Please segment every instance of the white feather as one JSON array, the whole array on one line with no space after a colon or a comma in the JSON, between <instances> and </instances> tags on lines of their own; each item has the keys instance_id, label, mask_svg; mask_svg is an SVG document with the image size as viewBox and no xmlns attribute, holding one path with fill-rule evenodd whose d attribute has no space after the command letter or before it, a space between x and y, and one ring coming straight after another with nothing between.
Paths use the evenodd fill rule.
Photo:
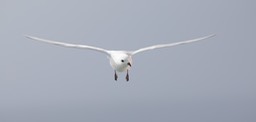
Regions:
<instances>
[{"instance_id":1,"label":"white feather","mask_svg":"<svg viewBox=\"0 0 256 122\"><path fill-rule=\"evenodd\" d=\"M162 48L170 47L183 44L186 44L199 41L209 38L215 36L215 34L213 34L211 35L195 39L183 41L174 43L164 44L155 45L139 49L132 52L130 53L133 55L137 54L138 53L146 51L151 50Z\"/></svg>"},{"instance_id":2,"label":"white feather","mask_svg":"<svg viewBox=\"0 0 256 122\"><path fill-rule=\"evenodd\" d=\"M38 38L39 37L28 36L24 36L26 37L33 40L44 42L60 46L68 47L72 48L76 48L87 49L97 51L105 54L110 55L109 51L105 49L97 47L86 45L72 44L60 42L50 40Z\"/></svg>"}]
</instances>

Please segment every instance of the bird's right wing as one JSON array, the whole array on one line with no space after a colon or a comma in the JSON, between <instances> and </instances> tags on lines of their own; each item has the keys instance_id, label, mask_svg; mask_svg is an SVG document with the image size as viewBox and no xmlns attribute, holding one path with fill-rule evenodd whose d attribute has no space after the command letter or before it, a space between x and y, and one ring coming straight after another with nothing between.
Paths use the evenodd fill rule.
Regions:
<instances>
[{"instance_id":1,"label":"bird's right wing","mask_svg":"<svg viewBox=\"0 0 256 122\"><path fill-rule=\"evenodd\" d=\"M133 55L134 55L138 53L150 50L162 48L175 46L178 45L190 43L199 41L212 37L216 35L214 34L211 35L195 39L183 41L174 43L164 44L155 45L143 48L130 52L132 56Z\"/></svg>"},{"instance_id":2,"label":"bird's right wing","mask_svg":"<svg viewBox=\"0 0 256 122\"><path fill-rule=\"evenodd\" d=\"M110 55L109 51L105 49L97 47L90 46L86 45L72 44L60 42L50 40L42 39L37 37L29 36L24 36L26 37L33 40L44 42L60 46L68 47L72 48L76 48L87 49L97 51L105 54Z\"/></svg>"}]
</instances>

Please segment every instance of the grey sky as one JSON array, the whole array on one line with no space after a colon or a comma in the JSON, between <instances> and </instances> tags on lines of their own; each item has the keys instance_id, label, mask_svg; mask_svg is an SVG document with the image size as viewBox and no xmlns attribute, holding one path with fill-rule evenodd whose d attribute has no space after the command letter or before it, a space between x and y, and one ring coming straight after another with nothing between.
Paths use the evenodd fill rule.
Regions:
<instances>
[{"instance_id":1,"label":"grey sky","mask_svg":"<svg viewBox=\"0 0 256 122\"><path fill-rule=\"evenodd\" d=\"M256 47L255 34L256 30L255 1L249 0L210 0L192 0L188 1L182 0L132 0L128 1L116 0L88 0L84 1L74 0L70 1L52 0L3 0L0 4L0 28L1 38L0 53L1 57L0 70L0 122L68 122L72 121L77 122L87 121L94 122L106 121L123 122L133 121L138 122L144 121L207 122L256 122L256 95L255 57ZM108 49L116 49L133 50L154 44L175 42L205 36L216 32L216 37L197 43L152 51L136 55L133 59L134 63L130 75L130 82L125 82L125 74L120 74L118 82L114 81L114 73L105 55L93 51L63 48L26 39L21 35L26 34L66 42L92 45Z\"/></svg>"}]
</instances>

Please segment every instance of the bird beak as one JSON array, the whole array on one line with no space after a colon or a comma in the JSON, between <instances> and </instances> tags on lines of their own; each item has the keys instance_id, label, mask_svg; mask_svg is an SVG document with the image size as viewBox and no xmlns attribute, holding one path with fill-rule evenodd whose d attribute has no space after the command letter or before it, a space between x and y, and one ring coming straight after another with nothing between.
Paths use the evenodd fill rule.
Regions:
<instances>
[{"instance_id":1,"label":"bird beak","mask_svg":"<svg viewBox=\"0 0 256 122\"><path fill-rule=\"evenodd\" d=\"M129 65L131 68L131 63L129 62L126 64Z\"/></svg>"}]
</instances>

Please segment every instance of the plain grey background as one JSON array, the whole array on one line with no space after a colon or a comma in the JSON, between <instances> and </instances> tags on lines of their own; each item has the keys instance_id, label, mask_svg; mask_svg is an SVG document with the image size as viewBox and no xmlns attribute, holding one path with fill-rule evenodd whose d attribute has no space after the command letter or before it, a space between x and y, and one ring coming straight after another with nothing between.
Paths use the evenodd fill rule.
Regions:
<instances>
[{"instance_id":1,"label":"plain grey background","mask_svg":"<svg viewBox=\"0 0 256 122\"><path fill-rule=\"evenodd\" d=\"M103 121L116 122L132 122L153 121L168 122L172 121L179 122L256 122L256 115L256 64L256 44L255 40L256 24L256 2L251 0L131 0L49 0L1 0L0 5L0 48L0 122L99 122ZM116 49L133 50L150 45L175 42L205 36L214 33L218 36L201 42L180 46L156 50L134 56L134 63L130 75L130 82L125 81L125 73L120 75L118 82L114 81L114 73L105 55L87 50L72 49L59 47L26 39L21 35L26 34L65 42L91 45L109 49Z\"/></svg>"}]
</instances>

